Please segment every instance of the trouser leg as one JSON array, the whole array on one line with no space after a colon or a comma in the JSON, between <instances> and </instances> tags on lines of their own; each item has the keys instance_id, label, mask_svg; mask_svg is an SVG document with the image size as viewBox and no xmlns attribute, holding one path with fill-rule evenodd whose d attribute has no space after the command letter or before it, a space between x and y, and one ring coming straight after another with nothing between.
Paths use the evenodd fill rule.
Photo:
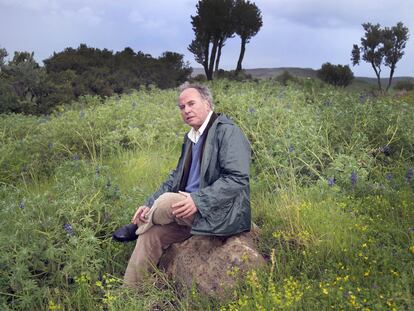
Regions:
<instances>
[{"instance_id":1,"label":"trouser leg","mask_svg":"<svg viewBox=\"0 0 414 311\"><path fill-rule=\"evenodd\" d=\"M148 218L148 223L140 223L137 231L138 237L135 248L129 261L124 277L124 281L127 286L134 287L141 282L144 275L152 266L156 266L158 263L163 251L173 243L182 242L190 237L191 226L194 216L184 219L176 218L172 213L171 206L176 203L184 199L184 195L176 193L163 193L154 203L147 218Z\"/></svg>"},{"instance_id":2,"label":"trouser leg","mask_svg":"<svg viewBox=\"0 0 414 311\"><path fill-rule=\"evenodd\" d=\"M163 251L173 243L181 242L187 239L191 236L190 232L191 228L187 226L181 226L174 222L164 225L155 225L150 228L143 234L138 237L135 248L132 254L127 267L124 278L124 283L130 287L135 287L140 284L145 274L152 266L156 266L158 263Z\"/></svg>"},{"instance_id":3,"label":"trouser leg","mask_svg":"<svg viewBox=\"0 0 414 311\"><path fill-rule=\"evenodd\" d=\"M185 197L184 195L177 193L168 192L163 194L156 200L151 208L147 218L148 223L139 222L138 225L139 226L136 233L139 235L143 234L145 232L154 225L164 225L173 222L183 225L191 226L194 216L186 219L180 219L175 217L172 213L171 206L176 203L182 201Z\"/></svg>"}]
</instances>

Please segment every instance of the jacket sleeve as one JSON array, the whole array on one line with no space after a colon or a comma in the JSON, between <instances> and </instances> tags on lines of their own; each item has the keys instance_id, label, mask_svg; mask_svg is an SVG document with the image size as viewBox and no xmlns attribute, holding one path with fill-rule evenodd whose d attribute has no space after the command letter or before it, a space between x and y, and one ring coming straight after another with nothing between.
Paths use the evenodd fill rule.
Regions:
<instances>
[{"instance_id":1,"label":"jacket sleeve","mask_svg":"<svg viewBox=\"0 0 414 311\"><path fill-rule=\"evenodd\" d=\"M249 187L249 172L251 153L250 145L247 139L239 128L234 125L225 125L223 134L219 136L218 158L220 169L219 177L210 185L201 189L197 192L191 193L194 202L202 217L206 217L212 209L217 209L234 199L244 188Z\"/></svg>"}]
</instances>

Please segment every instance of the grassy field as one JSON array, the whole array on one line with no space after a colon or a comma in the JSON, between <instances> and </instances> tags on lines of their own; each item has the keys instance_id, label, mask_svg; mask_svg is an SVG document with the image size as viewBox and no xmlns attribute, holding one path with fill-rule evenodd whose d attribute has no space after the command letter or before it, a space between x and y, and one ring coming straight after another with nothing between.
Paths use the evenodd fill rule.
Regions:
<instances>
[{"instance_id":1,"label":"grassy field","mask_svg":"<svg viewBox=\"0 0 414 311\"><path fill-rule=\"evenodd\" d=\"M227 301L198 294L195 287L184 291L159 272L144 285L141 293L130 292L120 285L133 244L118 244L111 241L112 231L129 220L136 207L144 201L175 166L187 128L182 124L176 104L176 90L143 89L132 94L103 100L86 96L70 107L61 107L51 116L37 117L14 115L0 115L0 310L367 310L414 310L414 121L414 96L375 98L363 93L331 88L309 80L285 87L271 81L237 83L224 80L212 83L217 111L230 116L244 131L252 144L253 154L251 182L253 220L261 229L258 247L268 263L265 268L240 277L240 283Z\"/></svg>"}]
</instances>

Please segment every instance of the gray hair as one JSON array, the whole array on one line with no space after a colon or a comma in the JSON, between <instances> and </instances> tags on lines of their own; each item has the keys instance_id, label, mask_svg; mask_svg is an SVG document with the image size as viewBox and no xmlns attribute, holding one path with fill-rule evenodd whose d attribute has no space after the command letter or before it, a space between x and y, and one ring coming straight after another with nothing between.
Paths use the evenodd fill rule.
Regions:
<instances>
[{"instance_id":1,"label":"gray hair","mask_svg":"<svg viewBox=\"0 0 414 311\"><path fill-rule=\"evenodd\" d=\"M208 101L209 105L212 110L214 109L214 104L212 95L210 89L206 86L201 84L195 83L186 82L179 86L179 90L180 94L187 89L191 88L196 89L199 93L202 99Z\"/></svg>"}]
</instances>

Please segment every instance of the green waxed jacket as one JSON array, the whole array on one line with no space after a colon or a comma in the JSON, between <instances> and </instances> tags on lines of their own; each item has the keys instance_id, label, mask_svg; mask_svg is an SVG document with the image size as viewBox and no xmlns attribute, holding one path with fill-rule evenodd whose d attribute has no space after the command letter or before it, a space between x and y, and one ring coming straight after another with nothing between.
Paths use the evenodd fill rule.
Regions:
<instances>
[{"instance_id":1,"label":"green waxed jacket","mask_svg":"<svg viewBox=\"0 0 414 311\"><path fill-rule=\"evenodd\" d=\"M250 145L242 131L230 120L224 115L219 115L210 128L207 135L200 170L200 190L190 194L198 210L193 223L191 233L201 235L227 236L250 230L251 222L249 176L250 156L251 152ZM162 194L166 192L178 192L184 168L184 162L191 147L191 142L185 134L182 150L176 169L172 171L169 177L151 197L147 200L146 205L151 207L154 201Z\"/></svg>"}]
</instances>

